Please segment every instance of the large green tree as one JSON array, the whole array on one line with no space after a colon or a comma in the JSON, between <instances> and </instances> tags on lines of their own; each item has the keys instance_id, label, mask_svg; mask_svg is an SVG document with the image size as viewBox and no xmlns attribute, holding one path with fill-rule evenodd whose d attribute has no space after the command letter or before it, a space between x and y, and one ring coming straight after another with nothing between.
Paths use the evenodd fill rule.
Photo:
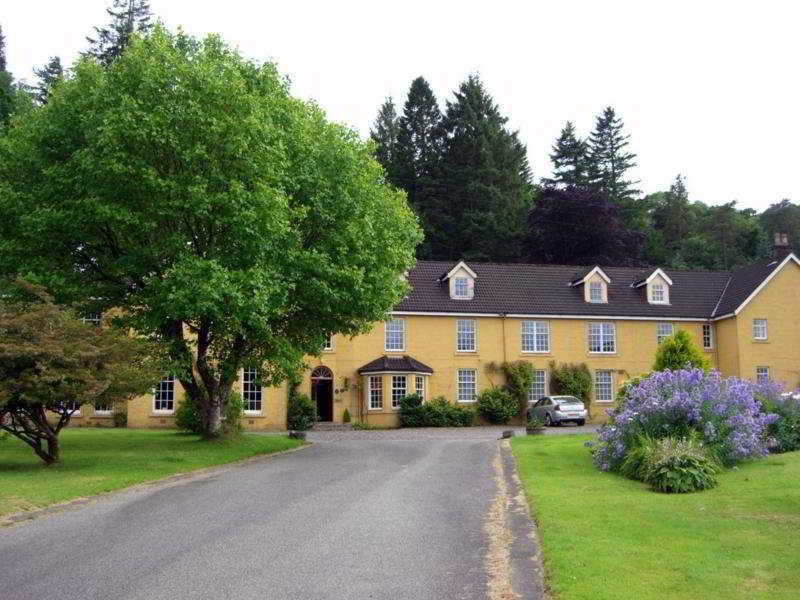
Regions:
<instances>
[{"instance_id":1,"label":"large green tree","mask_svg":"<svg viewBox=\"0 0 800 600\"><path fill-rule=\"evenodd\" d=\"M392 98L388 97L381 106L370 133L370 137L375 144L375 158L384 166L389 182L396 183L397 156L398 120L395 105Z\"/></svg>"},{"instance_id":2,"label":"large green tree","mask_svg":"<svg viewBox=\"0 0 800 600\"><path fill-rule=\"evenodd\" d=\"M624 124L610 105L597 117L594 131L590 134L588 160L589 186L605 195L620 207L629 225L634 226L640 216L636 202L639 192L634 186L639 182L628 179L628 171L636 165L636 155L628 150L630 136L624 133Z\"/></svg>"},{"instance_id":3,"label":"large green tree","mask_svg":"<svg viewBox=\"0 0 800 600\"><path fill-rule=\"evenodd\" d=\"M318 106L290 97L287 82L272 65L248 62L214 35L200 41L157 28L149 37L139 38L107 70L93 60L82 60L54 91L48 103L19 123L0 143L0 273L23 273L51 289L59 301L79 300L91 312L117 307L124 310L118 322L146 336L157 335L169 349L175 374L201 413L209 436L220 432L222 411L242 366L259 366L263 385L272 385L302 366L304 355L317 353L330 333L353 335L366 331L408 292L402 274L412 266L421 231L401 192L385 184L380 166L371 156L372 146L347 127L329 122Z\"/></svg>"},{"instance_id":4,"label":"large green tree","mask_svg":"<svg viewBox=\"0 0 800 600\"><path fill-rule=\"evenodd\" d=\"M2 29L2 25L0 25L0 131L7 126L14 108L14 99L15 93L12 74L7 70L7 62L5 46L5 39Z\"/></svg>"},{"instance_id":5,"label":"large green tree","mask_svg":"<svg viewBox=\"0 0 800 600\"><path fill-rule=\"evenodd\" d=\"M800 206L793 203L788 199L784 199L779 202L771 205L760 215L760 220L770 240L774 240L775 233L785 233L788 235L790 247L796 252L800 252Z\"/></svg>"},{"instance_id":6,"label":"large green tree","mask_svg":"<svg viewBox=\"0 0 800 600\"><path fill-rule=\"evenodd\" d=\"M435 197L426 211L426 222L432 225L426 231L431 257L446 260L462 258L477 260L516 261L523 257L527 215L531 206L533 191L526 147L518 138L518 133L507 128L507 121L478 77L473 75L461 84L452 102L448 100L447 109L441 125L443 144L442 156L437 170Z\"/></svg>"},{"instance_id":7,"label":"large green tree","mask_svg":"<svg viewBox=\"0 0 800 600\"><path fill-rule=\"evenodd\" d=\"M8 432L26 443L48 465L59 461L61 456L59 433L70 421L73 414L84 404L103 405L110 408L117 403L147 392L159 379L160 358L156 347L144 338L130 336L125 330L93 326L84 322L69 309L56 305L42 289L21 282L19 287L28 293L16 299L9 293L13 288L5 288L6 294L0 302L0 431Z\"/></svg>"},{"instance_id":8,"label":"large green tree","mask_svg":"<svg viewBox=\"0 0 800 600\"><path fill-rule=\"evenodd\" d=\"M588 145L586 141L577 136L572 122L568 121L553 146L550 158L553 165L553 177L542 180L546 185L585 186L588 182Z\"/></svg>"},{"instance_id":9,"label":"large green tree","mask_svg":"<svg viewBox=\"0 0 800 600\"><path fill-rule=\"evenodd\" d=\"M37 85L33 87L34 99L40 105L46 104L49 98L53 86L63 79L64 72L60 57L54 55L47 64L40 68L34 70L38 80Z\"/></svg>"},{"instance_id":10,"label":"large green tree","mask_svg":"<svg viewBox=\"0 0 800 600\"><path fill-rule=\"evenodd\" d=\"M111 6L105 9L111 21L105 27L95 27L95 37L86 36L91 48L83 55L93 57L106 67L118 58L131 42L135 33L145 33L151 30L153 26L151 20L153 15L148 0L112 0Z\"/></svg>"}]
</instances>

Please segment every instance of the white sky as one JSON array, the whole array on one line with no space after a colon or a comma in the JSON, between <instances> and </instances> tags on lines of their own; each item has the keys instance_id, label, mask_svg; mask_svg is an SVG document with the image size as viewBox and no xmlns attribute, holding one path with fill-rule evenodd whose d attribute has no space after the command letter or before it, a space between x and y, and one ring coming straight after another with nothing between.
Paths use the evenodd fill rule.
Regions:
<instances>
[{"instance_id":1,"label":"white sky","mask_svg":"<svg viewBox=\"0 0 800 600\"><path fill-rule=\"evenodd\" d=\"M593 127L595 115L610 103L624 120L640 165L634 174L645 192L666 189L679 171L687 177L691 199L717 204L738 198L740 205L761 210L785 197L800 201L797 146L800 139L798 2L766 0L748 2L699 0L690 2L562 1L541 2L409 0L404 2L308 1L254 1L150 0L153 11L171 28L181 25L190 33L218 32L250 58L276 60L282 72L291 76L295 95L315 98L334 120L347 123L366 135L384 96L393 95L400 111L412 78L423 74L442 103L470 72L477 72L526 144L536 179L550 174L549 150L565 121L571 119L585 136ZM31 67L41 65L57 53L67 65L74 60L94 25L106 24L105 0L4 0L0 19L6 39L9 67L16 78L33 79Z\"/></svg>"}]
</instances>

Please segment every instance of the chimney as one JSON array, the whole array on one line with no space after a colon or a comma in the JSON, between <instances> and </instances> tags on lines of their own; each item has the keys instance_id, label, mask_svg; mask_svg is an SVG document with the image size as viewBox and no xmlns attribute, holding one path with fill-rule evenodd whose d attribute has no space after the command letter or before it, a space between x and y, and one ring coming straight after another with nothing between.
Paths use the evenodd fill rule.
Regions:
<instances>
[{"instance_id":1,"label":"chimney","mask_svg":"<svg viewBox=\"0 0 800 600\"><path fill-rule=\"evenodd\" d=\"M790 249L789 238L788 234L785 232L774 232L773 253L772 251L773 256L777 256L781 255L785 253Z\"/></svg>"}]
</instances>

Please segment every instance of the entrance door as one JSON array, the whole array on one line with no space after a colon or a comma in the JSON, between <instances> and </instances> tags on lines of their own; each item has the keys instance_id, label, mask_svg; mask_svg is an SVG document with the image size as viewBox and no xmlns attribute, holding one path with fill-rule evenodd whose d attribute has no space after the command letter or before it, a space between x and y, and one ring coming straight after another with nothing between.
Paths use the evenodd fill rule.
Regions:
<instances>
[{"instance_id":1,"label":"entrance door","mask_svg":"<svg viewBox=\"0 0 800 600\"><path fill-rule=\"evenodd\" d=\"M320 421L329 422L333 420L333 375L330 369L323 366L314 369L311 375L311 385L312 401L316 402L317 418Z\"/></svg>"}]
</instances>

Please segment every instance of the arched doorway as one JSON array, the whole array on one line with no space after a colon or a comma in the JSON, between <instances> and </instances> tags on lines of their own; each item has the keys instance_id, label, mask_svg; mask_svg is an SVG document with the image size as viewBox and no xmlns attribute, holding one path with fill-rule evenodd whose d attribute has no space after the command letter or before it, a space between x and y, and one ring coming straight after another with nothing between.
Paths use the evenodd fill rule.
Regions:
<instances>
[{"instance_id":1,"label":"arched doorway","mask_svg":"<svg viewBox=\"0 0 800 600\"><path fill-rule=\"evenodd\" d=\"M329 422L333 420L333 373L328 367L320 366L314 369L311 374L311 389L312 401L316 402L317 416L319 421L325 421Z\"/></svg>"}]
</instances>

